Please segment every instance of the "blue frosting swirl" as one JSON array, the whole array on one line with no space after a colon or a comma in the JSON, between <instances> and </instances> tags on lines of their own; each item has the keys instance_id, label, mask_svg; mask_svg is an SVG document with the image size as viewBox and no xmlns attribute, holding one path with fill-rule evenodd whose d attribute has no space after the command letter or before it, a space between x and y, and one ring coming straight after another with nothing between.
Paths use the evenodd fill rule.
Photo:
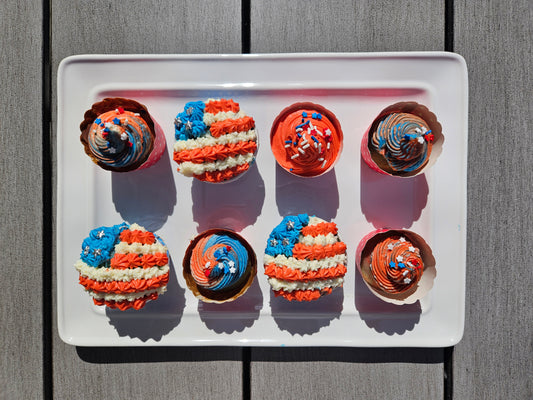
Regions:
<instances>
[{"instance_id":1,"label":"blue frosting swirl","mask_svg":"<svg viewBox=\"0 0 533 400\"><path fill-rule=\"evenodd\" d=\"M186 140L201 137L207 132L207 127L203 121L203 119L205 108L205 103L202 101L198 101L186 103L183 112L178 113L175 119L175 136L176 140Z\"/></svg>"},{"instance_id":2,"label":"blue frosting swirl","mask_svg":"<svg viewBox=\"0 0 533 400\"><path fill-rule=\"evenodd\" d=\"M227 247L219 247L214 253L218 264L213 267L208 278L219 281L209 289L214 290L220 290L229 287L241 278L245 272L248 264L248 252L241 242L229 236L223 235L213 234L205 244L204 253L210 248L217 245L229 246L229 250Z\"/></svg>"},{"instance_id":3,"label":"blue frosting swirl","mask_svg":"<svg viewBox=\"0 0 533 400\"><path fill-rule=\"evenodd\" d=\"M111 259L115 244L119 242L119 238L120 232L129 226L125 223L120 224L109 227L104 226L91 230L88 237L82 242L81 260L93 267L99 267L106 263Z\"/></svg>"},{"instance_id":4,"label":"blue frosting swirl","mask_svg":"<svg viewBox=\"0 0 533 400\"><path fill-rule=\"evenodd\" d=\"M265 253L272 256L283 255L291 258L294 246L298 242L300 233L303 227L307 226L309 223L309 214L300 214L296 216L286 216L278 226L276 226L269 236Z\"/></svg>"}]
</instances>

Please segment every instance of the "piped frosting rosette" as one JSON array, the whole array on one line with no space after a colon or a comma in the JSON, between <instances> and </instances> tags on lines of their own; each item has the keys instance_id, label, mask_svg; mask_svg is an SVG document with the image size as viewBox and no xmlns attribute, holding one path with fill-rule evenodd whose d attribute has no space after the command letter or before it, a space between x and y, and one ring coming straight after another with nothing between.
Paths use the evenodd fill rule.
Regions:
<instances>
[{"instance_id":1,"label":"piped frosting rosette","mask_svg":"<svg viewBox=\"0 0 533 400\"><path fill-rule=\"evenodd\" d=\"M88 156L98 165L104 169L119 172L124 172L149 167L159 160L166 146L165 138L161 130L152 119L145 106L131 99L117 98L107 98L97 103L93 104L92 108L85 113L84 120L80 125L81 133L80 139Z\"/></svg>"},{"instance_id":2,"label":"piped frosting rosette","mask_svg":"<svg viewBox=\"0 0 533 400\"><path fill-rule=\"evenodd\" d=\"M435 115L424 106L415 102L401 102L392 105L383 110L373 122L363 138L361 148L362 157L372 169L385 174L403 177L410 177L418 174L434 163L441 151L444 138L442 134L442 128Z\"/></svg>"},{"instance_id":3,"label":"piped frosting rosette","mask_svg":"<svg viewBox=\"0 0 533 400\"><path fill-rule=\"evenodd\" d=\"M248 170L255 159L258 145L254 119L241 111L239 104L230 99L210 99L205 102L201 101L191 102L186 104L183 112L178 113L174 121L175 129L174 160L178 165L178 171L186 176L194 177L202 181L217 183L231 180L239 176Z\"/></svg>"},{"instance_id":4,"label":"piped frosting rosette","mask_svg":"<svg viewBox=\"0 0 533 400\"><path fill-rule=\"evenodd\" d=\"M422 237L410 231L404 230L390 230L382 229L370 233L363 238L359 244L356 256L356 263L366 284L375 295L388 302L399 304L406 304L413 303L426 295L433 285L436 274L435 261L430 248Z\"/></svg>"},{"instance_id":5,"label":"piped frosting rosette","mask_svg":"<svg viewBox=\"0 0 533 400\"><path fill-rule=\"evenodd\" d=\"M197 297L205 302L216 303L222 303L234 300L244 294L252 282L256 274L256 257L250 245L239 235L233 231L222 229L212 229L199 234L188 246L183 262L183 274L189 288Z\"/></svg>"},{"instance_id":6,"label":"piped frosting rosette","mask_svg":"<svg viewBox=\"0 0 533 400\"><path fill-rule=\"evenodd\" d=\"M136 224L130 225L123 223L109 227L100 227L92 230L82 244L81 258L75 263L75 267L79 274L79 282L93 299L95 305L104 305L122 310L133 308L138 310L145 306L147 301L156 299L165 292L169 277L169 258L166 245L153 233Z\"/></svg>"},{"instance_id":7,"label":"piped frosting rosette","mask_svg":"<svg viewBox=\"0 0 533 400\"><path fill-rule=\"evenodd\" d=\"M306 103L294 103L282 111L275 120L272 126L270 138L272 151L279 165L287 171L295 175L306 177L312 177L321 175L333 168L342 150L343 136L340 124L333 113L318 104Z\"/></svg>"},{"instance_id":8,"label":"piped frosting rosette","mask_svg":"<svg viewBox=\"0 0 533 400\"><path fill-rule=\"evenodd\" d=\"M290 301L312 301L331 293L334 288L342 286L347 269L346 244L339 240L337 225L332 222L327 222L315 216L309 216L305 214L300 214L296 216L286 216L278 226L273 230L268 239L264 257L265 274L276 296L281 296Z\"/></svg>"}]
</instances>

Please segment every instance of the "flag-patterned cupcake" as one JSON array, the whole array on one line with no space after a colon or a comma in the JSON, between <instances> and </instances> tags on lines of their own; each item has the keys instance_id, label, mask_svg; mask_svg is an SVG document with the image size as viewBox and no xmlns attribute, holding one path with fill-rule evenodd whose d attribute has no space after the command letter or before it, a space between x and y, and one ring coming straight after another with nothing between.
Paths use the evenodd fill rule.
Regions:
<instances>
[{"instance_id":1,"label":"flag-patterned cupcake","mask_svg":"<svg viewBox=\"0 0 533 400\"><path fill-rule=\"evenodd\" d=\"M203 181L219 183L230 180L247 171L254 160L257 149L257 138L254 119L240 110L239 104L230 99L210 99L205 102L201 101L190 102L185 105L184 111L179 113L174 120L176 141L174 145L173 159L178 165L178 171L186 176L191 176Z\"/></svg>"},{"instance_id":2,"label":"flag-patterned cupcake","mask_svg":"<svg viewBox=\"0 0 533 400\"><path fill-rule=\"evenodd\" d=\"M327 222L315 216L309 216L305 214L300 214L296 216L288 216L273 230L268 239L264 260L265 273L276 296L282 296L288 300L307 301L315 300L323 296L331 293L334 288L342 286L347 269L346 245L339 239L337 225L332 222Z\"/></svg>"},{"instance_id":3,"label":"flag-patterned cupcake","mask_svg":"<svg viewBox=\"0 0 533 400\"><path fill-rule=\"evenodd\" d=\"M160 238L137 224L128 225L123 223L109 227L100 227L92 230L82 244L81 258L76 262L75 267L79 274L79 282L93 299L95 305L105 305L109 307L124 310L131 308L138 309L144 307L147 301L157 299L159 295L164 293L169 279L169 260L167 248Z\"/></svg>"}]
</instances>

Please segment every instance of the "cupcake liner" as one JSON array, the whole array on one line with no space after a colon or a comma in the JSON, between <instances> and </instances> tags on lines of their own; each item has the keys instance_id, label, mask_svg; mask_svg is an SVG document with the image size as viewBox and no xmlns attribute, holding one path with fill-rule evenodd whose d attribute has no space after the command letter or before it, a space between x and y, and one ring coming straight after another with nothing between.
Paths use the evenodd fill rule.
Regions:
<instances>
[{"instance_id":1,"label":"cupcake liner","mask_svg":"<svg viewBox=\"0 0 533 400\"><path fill-rule=\"evenodd\" d=\"M402 230L379 229L369 233L362 238L358 245L356 252L356 266L369 290L376 296L382 300L397 305L412 304L426 296L433 286L434 280L436 276L436 263L431 249L422 237L412 231ZM370 269L370 256L376 244L385 238L394 234L403 236L409 240L414 246L418 247L424 266L423 273L418 283L405 292L399 293L388 293L379 287L374 278Z\"/></svg>"},{"instance_id":2,"label":"cupcake liner","mask_svg":"<svg viewBox=\"0 0 533 400\"><path fill-rule=\"evenodd\" d=\"M252 248L244 238L235 232L227 229L214 228L205 231L196 236L191 242L186 250L183 261L183 275L186 281L187 286L197 298L207 303L215 303L219 304L234 301L245 293L251 285L257 273L257 261L255 253ZM204 237L214 234L223 234L231 237L239 241L245 248L248 254L248 263L246 271L241 278L226 290L221 290L215 291L200 287L193 278L190 266L190 260L194 249L197 243Z\"/></svg>"},{"instance_id":3,"label":"cupcake liner","mask_svg":"<svg viewBox=\"0 0 533 400\"><path fill-rule=\"evenodd\" d=\"M313 110L327 117L327 118L334 126L339 142L338 151L333 161L328 168L316 172L306 173L307 172L297 173L293 171L290 165L290 162L284 159L281 155L277 155L273 148L274 155L279 166L292 175L304 178L311 178L320 176L332 170L337 162L342 152L343 144L343 133L340 123L336 117L331 111L320 105L310 102L297 102L287 107L281 111L275 119L272 125L270 135L270 140L271 148L275 146L275 136L279 125L284 119L288 115L299 110Z\"/></svg>"},{"instance_id":4,"label":"cupcake liner","mask_svg":"<svg viewBox=\"0 0 533 400\"><path fill-rule=\"evenodd\" d=\"M361 143L361 155L366 164L372 169L382 174L400 177L410 177L415 176L424 172L435 163L442 150L444 139L442 132L442 126L437 120L436 116L425 106L415 102L398 102L382 110L374 120L364 134ZM382 119L392 113L407 113L415 115L423 119L428 125L434 137L432 144L432 149L427 161L419 168L413 171L403 172L391 171L388 165L382 155L372 149L369 145L370 138L370 133L376 129Z\"/></svg>"},{"instance_id":5,"label":"cupcake liner","mask_svg":"<svg viewBox=\"0 0 533 400\"><path fill-rule=\"evenodd\" d=\"M85 112L84 119L80 125L81 134L80 139L84 147L85 152L97 165L106 170L117 172L127 172L152 166L160 159L166 147L166 142L164 134L160 126L153 120L145 106L132 99L120 98L106 98L92 105L90 109ZM144 159L141 159L127 166L117 167L109 165L97 159L91 151L88 141L89 130L93 122L101 115L105 113L120 108L131 112L138 113L146 123L154 139L148 152L148 156Z\"/></svg>"}]
</instances>

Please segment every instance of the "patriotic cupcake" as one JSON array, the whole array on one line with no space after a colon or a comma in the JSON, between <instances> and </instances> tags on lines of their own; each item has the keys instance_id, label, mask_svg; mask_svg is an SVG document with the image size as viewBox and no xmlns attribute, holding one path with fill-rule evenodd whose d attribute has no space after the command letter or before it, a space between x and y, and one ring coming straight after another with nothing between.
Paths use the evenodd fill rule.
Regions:
<instances>
[{"instance_id":1,"label":"patriotic cupcake","mask_svg":"<svg viewBox=\"0 0 533 400\"><path fill-rule=\"evenodd\" d=\"M249 244L239 235L233 231L222 229L211 229L200 234L192 240L186 251L183 263L183 275L189 288L197 298L209 303L222 303L232 301L243 295L251 284L256 274L257 265L255 253Z\"/></svg>"},{"instance_id":2,"label":"patriotic cupcake","mask_svg":"<svg viewBox=\"0 0 533 400\"><path fill-rule=\"evenodd\" d=\"M435 115L424 106L415 102L401 102L392 105L383 110L373 122L363 138L361 146L361 154L366 163L373 169L381 173L395 176L408 177L416 175L422 172L429 166L433 164L441 151L443 141L442 128Z\"/></svg>"},{"instance_id":3,"label":"patriotic cupcake","mask_svg":"<svg viewBox=\"0 0 533 400\"><path fill-rule=\"evenodd\" d=\"M339 240L336 223L327 222L315 216L301 214L296 216L288 216L273 230L268 239L264 259L265 274L276 296L282 296L288 300L307 301L315 300L332 292L334 288L342 286L347 269L346 244Z\"/></svg>"},{"instance_id":4,"label":"patriotic cupcake","mask_svg":"<svg viewBox=\"0 0 533 400\"><path fill-rule=\"evenodd\" d=\"M255 159L255 155L257 151L257 138L254 119L241 111L238 103L231 100L222 99L218 100L210 99L205 102L201 101L190 102L185 105L184 111L177 115L174 122L175 128L174 160L178 165L178 171L186 176L192 176L202 181L218 183L232 180L247 171Z\"/></svg>"},{"instance_id":5,"label":"patriotic cupcake","mask_svg":"<svg viewBox=\"0 0 533 400\"><path fill-rule=\"evenodd\" d=\"M390 230L382 229L370 233L361 240L357 249L356 262L363 279L372 293L386 301L397 304L404 304L413 303L426 295L432 286L436 274L435 261L430 248L422 237L410 231L404 230Z\"/></svg>"},{"instance_id":6,"label":"patriotic cupcake","mask_svg":"<svg viewBox=\"0 0 533 400\"><path fill-rule=\"evenodd\" d=\"M321 175L333 168L341 153L343 141L343 135L340 124L334 114L322 106L311 103L295 103L282 111L277 117L272 125L270 137L271 148L278 163L285 170L295 175L306 177L312 177Z\"/></svg>"},{"instance_id":7,"label":"patriotic cupcake","mask_svg":"<svg viewBox=\"0 0 533 400\"><path fill-rule=\"evenodd\" d=\"M79 282L93 299L95 305L105 305L109 307L124 310L131 308L138 309L144 307L147 301L157 299L159 295L164 293L169 279L169 260L167 248L160 238L138 225L124 223L108 227L100 227L92 230L82 244L81 258L75 263L75 267L79 274Z\"/></svg>"},{"instance_id":8,"label":"patriotic cupcake","mask_svg":"<svg viewBox=\"0 0 533 400\"><path fill-rule=\"evenodd\" d=\"M84 147L85 152L98 166L109 171L124 172L146 168L156 163L161 157L166 146L164 134L151 117L145 106L131 99L117 98L106 98L101 101L93 104L91 109L85 112L84 120L80 125L81 134L80 139Z\"/></svg>"}]
</instances>

